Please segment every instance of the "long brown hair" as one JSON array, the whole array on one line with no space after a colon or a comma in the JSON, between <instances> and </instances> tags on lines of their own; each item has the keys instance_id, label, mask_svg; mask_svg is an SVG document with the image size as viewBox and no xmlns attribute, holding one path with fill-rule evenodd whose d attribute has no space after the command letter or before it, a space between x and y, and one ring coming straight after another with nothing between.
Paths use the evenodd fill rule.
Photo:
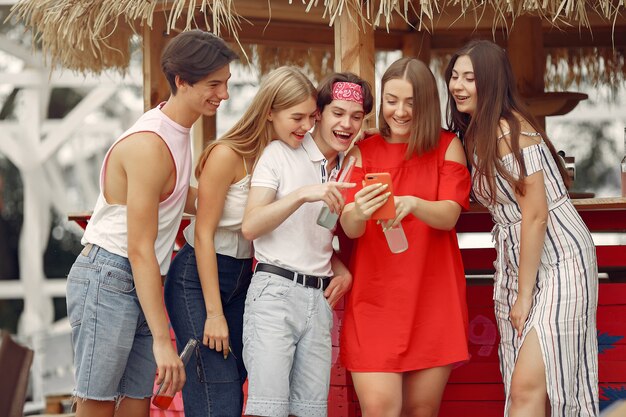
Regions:
<instances>
[{"instance_id":1,"label":"long brown hair","mask_svg":"<svg viewBox=\"0 0 626 417\"><path fill-rule=\"evenodd\" d=\"M272 139L272 123L266 118L271 111L279 111L290 108L303 102L309 98L317 99L317 91L310 80L296 67L284 66L271 71L262 81L257 93L244 114L229 131L224 134L220 139L209 144L202 152L195 172L196 178L199 178L208 157L213 148L219 144L226 145L245 158L253 160L253 168L261 153Z\"/></svg>"},{"instance_id":2,"label":"long brown hair","mask_svg":"<svg viewBox=\"0 0 626 417\"><path fill-rule=\"evenodd\" d=\"M558 166L565 185L569 185L569 178L552 144L542 128L521 100L518 94L511 66L506 51L494 43L486 40L472 40L452 56L445 72L446 83L449 87L455 63L460 56L468 56L472 63L476 88L476 108L472 116L458 110L452 94L448 91L447 115L447 127L458 134L463 141L467 157L476 171L479 183L478 194L494 203L496 194L495 175L499 174L522 196L525 192L524 184L525 168L519 142L521 129L520 116L532 126L542 136ZM519 178L514 177L503 165L498 151L498 136L507 132L501 132L500 121L505 119L510 128L511 146L512 154L521 174Z\"/></svg>"},{"instance_id":3,"label":"long brown hair","mask_svg":"<svg viewBox=\"0 0 626 417\"><path fill-rule=\"evenodd\" d=\"M435 78L429 68L420 60L408 57L399 59L390 65L383 75L381 82L381 93L384 92L385 84L391 79L402 79L410 83L412 87L413 99L411 129L406 156L407 160L414 154L423 154L435 148L439 141L441 130L441 114L439 97ZM381 98L379 117L379 128L382 135L388 138L391 134L390 128L383 115L383 97Z\"/></svg>"}]
</instances>

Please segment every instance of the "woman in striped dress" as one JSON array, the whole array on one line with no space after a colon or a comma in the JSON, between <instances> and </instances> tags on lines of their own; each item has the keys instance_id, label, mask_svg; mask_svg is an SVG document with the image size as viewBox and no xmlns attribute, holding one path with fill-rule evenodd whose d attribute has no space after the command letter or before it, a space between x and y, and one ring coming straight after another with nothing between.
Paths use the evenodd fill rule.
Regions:
<instances>
[{"instance_id":1,"label":"woman in striped dress","mask_svg":"<svg viewBox=\"0 0 626 417\"><path fill-rule=\"evenodd\" d=\"M472 41L452 57L445 74L449 89L448 124L462 138L472 169L472 194L476 200L488 207L495 224L493 234L497 252L494 295L495 314L500 334L499 354L506 395L505 416L517 417L598 416L598 392L596 314L598 279L595 249L590 233L570 201L565 184L567 176L557 157L553 146L518 97L509 61L503 49L489 41Z\"/></svg>"}]
</instances>

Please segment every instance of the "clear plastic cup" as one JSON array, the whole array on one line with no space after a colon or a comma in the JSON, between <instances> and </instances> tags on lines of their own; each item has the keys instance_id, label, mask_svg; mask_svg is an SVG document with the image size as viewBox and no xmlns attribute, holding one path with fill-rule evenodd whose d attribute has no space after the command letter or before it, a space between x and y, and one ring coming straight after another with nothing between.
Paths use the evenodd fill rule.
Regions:
<instances>
[{"instance_id":1,"label":"clear plastic cup","mask_svg":"<svg viewBox=\"0 0 626 417\"><path fill-rule=\"evenodd\" d=\"M332 230L335 226L339 217L339 213L331 212L330 208L325 204L320 211L317 220L317 224L330 230ZM350 180L351 175L355 162L355 157L350 156L342 169L337 182L345 182ZM347 192L344 188L340 191L345 201ZM329 181L333 181L334 179L332 176Z\"/></svg>"},{"instance_id":2,"label":"clear plastic cup","mask_svg":"<svg viewBox=\"0 0 626 417\"><path fill-rule=\"evenodd\" d=\"M167 410L171 404L173 400L173 395L169 395L160 392L164 389L164 383L161 383L158 388L152 399L152 404L161 409ZM198 344L198 341L194 339L189 339L183 350L180 355L180 358L185 366L186 366Z\"/></svg>"},{"instance_id":3,"label":"clear plastic cup","mask_svg":"<svg viewBox=\"0 0 626 417\"><path fill-rule=\"evenodd\" d=\"M405 234L401 225L399 223L397 227L384 228L383 226L383 231L389 248L392 253L400 253L406 251L408 248L408 242Z\"/></svg>"}]
</instances>

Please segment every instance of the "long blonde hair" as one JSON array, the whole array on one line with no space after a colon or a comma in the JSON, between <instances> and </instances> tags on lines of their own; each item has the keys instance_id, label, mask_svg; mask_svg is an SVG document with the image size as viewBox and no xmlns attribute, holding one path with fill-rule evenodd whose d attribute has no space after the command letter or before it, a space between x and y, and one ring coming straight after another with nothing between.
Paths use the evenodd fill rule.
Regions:
<instances>
[{"instance_id":1,"label":"long blonde hair","mask_svg":"<svg viewBox=\"0 0 626 417\"><path fill-rule=\"evenodd\" d=\"M257 93L244 114L220 139L211 143L203 150L195 171L196 178L199 178L208 157L213 148L219 144L226 145L245 158L253 160L253 168L263 150L272 140L272 126L267 117L271 111L279 111L290 108L303 102L310 97L315 101L317 97L317 91L310 80L297 67L283 66L272 71L263 78Z\"/></svg>"}]
</instances>

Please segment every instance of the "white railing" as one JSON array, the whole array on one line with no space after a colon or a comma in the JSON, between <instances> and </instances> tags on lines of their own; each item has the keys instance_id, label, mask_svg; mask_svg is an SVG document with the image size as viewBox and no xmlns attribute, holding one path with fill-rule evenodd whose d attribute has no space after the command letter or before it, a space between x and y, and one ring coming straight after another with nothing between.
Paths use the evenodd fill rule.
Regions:
<instances>
[{"instance_id":1,"label":"white railing","mask_svg":"<svg viewBox=\"0 0 626 417\"><path fill-rule=\"evenodd\" d=\"M15 280L6 280L0 281L0 299L24 299L25 294L25 290L23 282L17 279ZM66 278L49 278L44 281L40 291L47 296L52 297L65 297L66 289Z\"/></svg>"}]
</instances>

